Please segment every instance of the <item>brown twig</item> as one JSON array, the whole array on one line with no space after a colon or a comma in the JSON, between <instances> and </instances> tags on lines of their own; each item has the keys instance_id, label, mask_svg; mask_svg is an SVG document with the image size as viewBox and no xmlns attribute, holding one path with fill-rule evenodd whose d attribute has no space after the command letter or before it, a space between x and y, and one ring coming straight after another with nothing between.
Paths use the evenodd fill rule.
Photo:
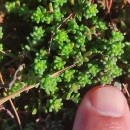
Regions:
<instances>
[{"instance_id":1,"label":"brown twig","mask_svg":"<svg viewBox=\"0 0 130 130\"><path fill-rule=\"evenodd\" d=\"M64 23L74 14L71 13L68 17L63 20L58 26L59 27L55 27L57 28L52 32L50 41L49 42L49 46L48 53L50 54L51 45L53 40L53 38L55 34L55 33L63 24Z\"/></svg>"},{"instance_id":2,"label":"brown twig","mask_svg":"<svg viewBox=\"0 0 130 130\"><path fill-rule=\"evenodd\" d=\"M2 77L2 74L0 72L0 79L2 83L3 85L4 83L4 81Z\"/></svg>"},{"instance_id":3,"label":"brown twig","mask_svg":"<svg viewBox=\"0 0 130 130\"><path fill-rule=\"evenodd\" d=\"M4 107L3 106L3 110L5 110L9 116L13 119L15 118L13 114L12 115L11 111Z\"/></svg>"},{"instance_id":4,"label":"brown twig","mask_svg":"<svg viewBox=\"0 0 130 130\"><path fill-rule=\"evenodd\" d=\"M50 42L49 40L49 45L48 54L50 54L51 45L53 40L53 38L55 34L55 32L52 32Z\"/></svg>"},{"instance_id":5,"label":"brown twig","mask_svg":"<svg viewBox=\"0 0 130 130\"><path fill-rule=\"evenodd\" d=\"M19 66L14 75L12 80L9 84L9 89L11 89L11 88L17 79L17 75L19 71L20 71L24 68L25 64L23 64Z\"/></svg>"},{"instance_id":6,"label":"brown twig","mask_svg":"<svg viewBox=\"0 0 130 130\"><path fill-rule=\"evenodd\" d=\"M11 99L12 98L13 98L23 92L31 89L35 87L38 87L39 85L39 83L29 86L27 86L9 95L0 99L0 105L1 105L9 100L12 107L14 111L17 118L19 124L20 130L22 130L21 122L18 115L14 105ZM57 72L50 75L51 79L52 78L59 75L60 74L67 70L76 66L76 64L73 64ZM13 80L12 80L10 85L13 85L16 80L17 76L17 73L23 68L20 68L24 66L22 64L17 70L14 75L14 76ZM4 84L4 82L2 76L2 74L0 77L3 84Z\"/></svg>"},{"instance_id":7,"label":"brown twig","mask_svg":"<svg viewBox=\"0 0 130 130\"><path fill-rule=\"evenodd\" d=\"M24 52L26 53L23 52L17 56L14 56L10 54L12 53L7 53L7 56L9 56L13 59L8 62L4 64L3 63L3 67L4 67L13 63L14 62L19 61L17 60L22 60L23 58L28 56L28 53ZM1 51L1 53L2 53L2 52Z\"/></svg>"},{"instance_id":8,"label":"brown twig","mask_svg":"<svg viewBox=\"0 0 130 130\"><path fill-rule=\"evenodd\" d=\"M127 93L127 94L130 99L130 95L127 89L127 86L124 84L122 84L124 88L126 93Z\"/></svg>"},{"instance_id":9,"label":"brown twig","mask_svg":"<svg viewBox=\"0 0 130 130\"><path fill-rule=\"evenodd\" d=\"M27 86L11 94L7 96L2 98L1 100L0 98L0 105L1 105L10 99L13 98L23 92L31 89L35 87L38 87L39 85L39 83L29 86ZM50 75L51 79L52 78L59 75L60 74L67 70L76 66L76 64L73 64L61 70Z\"/></svg>"},{"instance_id":10,"label":"brown twig","mask_svg":"<svg viewBox=\"0 0 130 130\"><path fill-rule=\"evenodd\" d=\"M66 17L56 29L57 31L63 24L64 23L73 15L73 14L72 13L67 17Z\"/></svg>"},{"instance_id":11,"label":"brown twig","mask_svg":"<svg viewBox=\"0 0 130 130\"><path fill-rule=\"evenodd\" d=\"M108 0L110 1L106 0L103 0L104 4L105 4L106 8L107 9L106 14L110 13L110 11L112 7L113 0Z\"/></svg>"},{"instance_id":12,"label":"brown twig","mask_svg":"<svg viewBox=\"0 0 130 130\"><path fill-rule=\"evenodd\" d=\"M19 125L20 130L22 130L22 127L20 118L17 112L13 102L12 99L9 99L9 101L11 105L11 106L13 109L17 120Z\"/></svg>"},{"instance_id":13,"label":"brown twig","mask_svg":"<svg viewBox=\"0 0 130 130\"><path fill-rule=\"evenodd\" d=\"M16 118L18 122L20 130L22 130L21 122L18 114L15 107L13 102L11 98L9 98L9 101L13 109L16 116ZM4 81L2 77L2 74L0 72L0 78L3 85L4 83ZM5 91L8 92L8 91L5 87ZM1 105L4 103L0 104ZM1 100L0 99L0 101L1 101Z\"/></svg>"}]
</instances>

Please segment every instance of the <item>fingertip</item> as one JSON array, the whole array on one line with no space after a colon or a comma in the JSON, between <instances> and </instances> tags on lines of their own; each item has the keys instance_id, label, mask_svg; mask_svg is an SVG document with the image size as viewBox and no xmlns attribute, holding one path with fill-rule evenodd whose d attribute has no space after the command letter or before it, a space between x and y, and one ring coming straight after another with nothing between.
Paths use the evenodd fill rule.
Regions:
<instances>
[{"instance_id":1,"label":"fingertip","mask_svg":"<svg viewBox=\"0 0 130 130\"><path fill-rule=\"evenodd\" d=\"M74 124L73 130L91 130L95 129L93 126L97 127L96 129L99 130L104 129L104 127L103 125L107 122L113 122L113 119L115 119L114 121L120 122L120 127L124 128L122 129L125 130L129 130L128 122L130 122L130 115L128 107L128 105L124 96L121 91L114 87L112 86L106 85L104 86L98 86L90 90L84 97L81 103L77 112ZM94 124L97 123L99 124Z\"/></svg>"},{"instance_id":2,"label":"fingertip","mask_svg":"<svg viewBox=\"0 0 130 130\"><path fill-rule=\"evenodd\" d=\"M101 86L97 87L92 91L90 91L87 95L87 100L90 102L91 106L98 114L106 116L118 117L122 116L125 108L125 104L126 100L124 96L121 91L116 88L111 86L109 86L99 87Z\"/></svg>"}]
</instances>

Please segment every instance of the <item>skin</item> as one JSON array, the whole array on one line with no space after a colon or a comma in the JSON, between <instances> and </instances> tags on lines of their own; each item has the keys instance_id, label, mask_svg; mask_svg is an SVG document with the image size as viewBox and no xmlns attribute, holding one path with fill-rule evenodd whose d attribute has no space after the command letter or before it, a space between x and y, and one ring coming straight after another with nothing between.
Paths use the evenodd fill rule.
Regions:
<instances>
[{"instance_id":1,"label":"skin","mask_svg":"<svg viewBox=\"0 0 130 130\"><path fill-rule=\"evenodd\" d=\"M75 119L73 127L73 130L130 130L130 114L128 105L126 99L120 90L112 86L104 85L106 86L98 86L90 90L84 97L82 101L79 106Z\"/></svg>"}]
</instances>

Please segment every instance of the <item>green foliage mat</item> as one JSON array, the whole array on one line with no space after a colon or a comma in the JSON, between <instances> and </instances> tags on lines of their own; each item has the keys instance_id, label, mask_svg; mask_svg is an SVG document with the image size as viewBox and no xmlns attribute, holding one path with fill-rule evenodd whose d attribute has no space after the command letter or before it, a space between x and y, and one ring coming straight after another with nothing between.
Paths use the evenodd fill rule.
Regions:
<instances>
[{"instance_id":1,"label":"green foliage mat","mask_svg":"<svg viewBox=\"0 0 130 130\"><path fill-rule=\"evenodd\" d=\"M23 130L40 130L44 128L48 130L55 130L72 129L73 120L79 102L87 90L96 85L103 84L110 84L116 79L121 80L125 77L129 77L130 69L129 70L130 54L130 46L129 29L130 25L129 24L130 18L127 16L130 6L122 1L114 2L109 13L108 8L102 0L97 2L86 0L10 0L6 0L6 2L1 2L0 13L0 19L5 19L0 21L0 62L1 66L0 70L6 83L10 82L18 67L19 66L24 63L25 67L22 71L18 73L17 79L9 91L10 94L24 87L23 85L29 86L35 84L40 83L39 87L31 90L27 93L23 93L13 100L14 102L22 122ZM17 123L8 117L5 120L1 119L8 114L2 113L0 116L1 124L0 122L1 130L13 130L18 129ZM1 95L6 96L5 92L1 91ZM8 102L5 107L9 108Z\"/></svg>"}]
</instances>

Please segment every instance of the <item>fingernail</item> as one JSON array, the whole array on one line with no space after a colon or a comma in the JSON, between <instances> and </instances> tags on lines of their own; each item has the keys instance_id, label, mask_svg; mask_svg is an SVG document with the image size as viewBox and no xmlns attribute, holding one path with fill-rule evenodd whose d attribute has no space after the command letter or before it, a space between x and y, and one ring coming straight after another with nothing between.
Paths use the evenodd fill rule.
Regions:
<instances>
[{"instance_id":1,"label":"fingernail","mask_svg":"<svg viewBox=\"0 0 130 130\"><path fill-rule=\"evenodd\" d=\"M122 116L124 111L124 104L125 100L124 96L117 88L111 87L99 87L99 88L92 92L90 96L90 101L93 109L101 115L107 116L118 117Z\"/></svg>"}]
</instances>

